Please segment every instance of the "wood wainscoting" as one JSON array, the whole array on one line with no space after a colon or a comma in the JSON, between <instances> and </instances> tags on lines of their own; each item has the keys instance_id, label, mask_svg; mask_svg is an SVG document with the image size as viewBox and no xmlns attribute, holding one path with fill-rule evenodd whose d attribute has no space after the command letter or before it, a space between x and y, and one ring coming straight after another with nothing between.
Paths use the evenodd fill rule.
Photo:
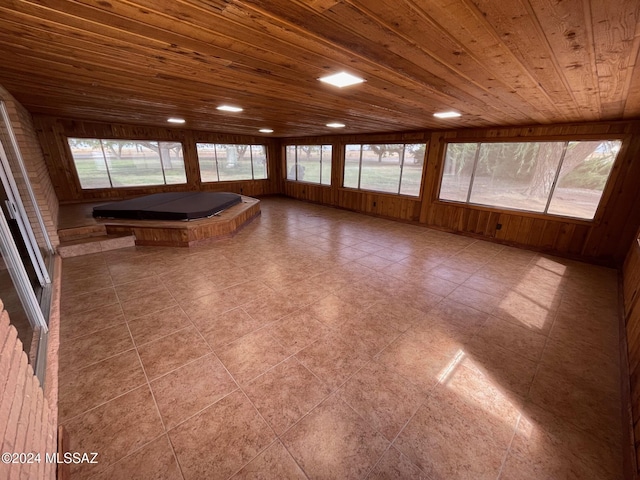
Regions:
<instances>
[{"instance_id":1,"label":"wood wainscoting","mask_svg":"<svg viewBox=\"0 0 640 480\"><path fill-rule=\"evenodd\" d=\"M623 269L624 324L625 324L628 359L631 405L631 417L633 428L635 458L636 462L640 456L640 244L635 240L629 250ZM640 474L640 463L633 466L636 474ZM640 238L640 229L635 237Z\"/></svg>"}]
</instances>

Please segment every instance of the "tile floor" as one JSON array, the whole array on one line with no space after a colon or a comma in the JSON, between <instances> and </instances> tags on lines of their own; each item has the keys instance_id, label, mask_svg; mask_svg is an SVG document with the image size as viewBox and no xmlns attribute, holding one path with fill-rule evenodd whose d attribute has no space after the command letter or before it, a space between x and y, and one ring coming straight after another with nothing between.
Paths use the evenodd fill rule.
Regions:
<instances>
[{"instance_id":1,"label":"tile floor","mask_svg":"<svg viewBox=\"0 0 640 480\"><path fill-rule=\"evenodd\" d=\"M318 479L618 479L622 477L616 271L610 270L408 225L275 197L262 201L262 216L232 239L190 249L137 247L64 260L60 362L60 421L69 431L72 451L99 452L99 465L76 467L71 479L225 479L229 478Z\"/></svg>"}]
</instances>

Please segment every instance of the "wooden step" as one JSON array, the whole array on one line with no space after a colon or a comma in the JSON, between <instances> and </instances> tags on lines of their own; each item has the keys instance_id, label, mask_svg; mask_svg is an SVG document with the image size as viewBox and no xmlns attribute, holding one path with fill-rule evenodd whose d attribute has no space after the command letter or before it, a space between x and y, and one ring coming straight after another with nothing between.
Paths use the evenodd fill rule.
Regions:
<instances>
[{"instance_id":1,"label":"wooden step","mask_svg":"<svg viewBox=\"0 0 640 480\"><path fill-rule=\"evenodd\" d=\"M62 242L57 249L59 255L63 258L73 257L135 246L135 235L101 235L99 236L91 236Z\"/></svg>"},{"instance_id":2,"label":"wooden step","mask_svg":"<svg viewBox=\"0 0 640 480\"><path fill-rule=\"evenodd\" d=\"M61 242L66 242L86 238L98 236L104 236L107 234L105 226L101 224L94 225L89 225L58 230L58 235Z\"/></svg>"}]
</instances>

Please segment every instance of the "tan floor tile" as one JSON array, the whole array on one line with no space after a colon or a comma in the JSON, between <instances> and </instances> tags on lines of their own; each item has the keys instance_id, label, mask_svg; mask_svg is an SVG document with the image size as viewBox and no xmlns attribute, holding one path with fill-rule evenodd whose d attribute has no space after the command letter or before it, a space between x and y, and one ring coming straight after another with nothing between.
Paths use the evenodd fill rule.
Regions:
<instances>
[{"instance_id":1,"label":"tan floor tile","mask_svg":"<svg viewBox=\"0 0 640 480\"><path fill-rule=\"evenodd\" d=\"M214 316L207 324L200 322L199 329L205 339L215 351L226 345L260 328L262 323L248 315L241 307Z\"/></svg>"},{"instance_id":2,"label":"tan floor tile","mask_svg":"<svg viewBox=\"0 0 640 480\"><path fill-rule=\"evenodd\" d=\"M410 307L424 312L428 312L442 301L443 297L430 292L427 288L421 287L396 291L393 296L396 300L401 302Z\"/></svg>"},{"instance_id":3,"label":"tan floor tile","mask_svg":"<svg viewBox=\"0 0 640 480\"><path fill-rule=\"evenodd\" d=\"M294 358L290 358L247 384L244 388L247 395L277 434L281 434L285 431L329 395L330 389Z\"/></svg>"},{"instance_id":4,"label":"tan floor tile","mask_svg":"<svg viewBox=\"0 0 640 480\"><path fill-rule=\"evenodd\" d=\"M147 269L140 261L134 264L118 264L109 266L109 272L115 285L134 282L137 281L152 277L163 271L161 269L148 267Z\"/></svg>"},{"instance_id":5,"label":"tan floor tile","mask_svg":"<svg viewBox=\"0 0 640 480\"><path fill-rule=\"evenodd\" d=\"M126 324L120 324L97 331L94 333L75 338L72 342L62 342L59 351L59 368L64 372L63 376L67 376L71 372L134 348L133 342Z\"/></svg>"},{"instance_id":6,"label":"tan floor tile","mask_svg":"<svg viewBox=\"0 0 640 480\"><path fill-rule=\"evenodd\" d=\"M194 326L190 326L154 341L138 347L138 351L147 376L151 380L167 373L191 361L211 353L211 349L198 333Z\"/></svg>"},{"instance_id":7,"label":"tan floor tile","mask_svg":"<svg viewBox=\"0 0 640 480\"><path fill-rule=\"evenodd\" d=\"M375 467L369 476L367 476L367 480L389 480L393 479L414 480L430 480L430 478L423 472L404 455L392 446L385 453L382 458Z\"/></svg>"},{"instance_id":8,"label":"tan floor tile","mask_svg":"<svg viewBox=\"0 0 640 480\"><path fill-rule=\"evenodd\" d=\"M356 351L371 357L376 355L403 334L391 325L379 321L368 323L372 316L367 315L368 310L355 317L344 325L335 329L335 335L339 337L341 341L349 345Z\"/></svg>"},{"instance_id":9,"label":"tan floor tile","mask_svg":"<svg viewBox=\"0 0 640 480\"><path fill-rule=\"evenodd\" d=\"M536 292L534 291L525 294L513 291L507 294L492 313L493 315L516 324L521 325L542 334L547 335L551 329L556 314L556 310L548 306L547 302L536 297Z\"/></svg>"},{"instance_id":10,"label":"tan floor tile","mask_svg":"<svg viewBox=\"0 0 640 480\"><path fill-rule=\"evenodd\" d=\"M86 262L88 256L82 256L71 258L63 259L63 269L62 274L63 284L66 280L77 281L82 278L87 278L97 276L111 276L108 267L104 261L93 263L89 262L85 263L73 264L69 261L76 260L82 260Z\"/></svg>"},{"instance_id":11,"label":"tan floor tile","mask_svg":"<svg viewBox=\"0 0 640 480\"><path fill-rule=\"evenodd\" d=\"M63 278L63 279L61 292L63 296L73 296L111 287L114 285L108 272L105 272L100 274L87 277L80 277L76 276Z\"/></svg>"},{"instance_id":12,"label":"tan floor tile","mask_svg":"<svg viewBox=\"0 0 640 480\"><path fill-rule=\"evenodd\" d=\"M167 429L171 429L182 422L236 389L237 385L217 358L213 355L209 354L183 366L151 382L151 387L164 422Z\"/></svg>"},{"instance_id":13,"label":"tan floor tile","mask_svg":"<svg viewBox=\"0 0 640 480\"><path fill-rule=\"evenodd\" d=\"M247 282L234 285L223 290L221 290L222 295L228 298L235 303L236 306L244 305L255 300L261 296L273 291L266 284L258 280L254 280L249 277Z\"/></svg>"},{"instance_id":14,"label":"tan floor tile","mask_svg":"<svg viewBox=\"0 0 640 480\"><path fill-rule=\"evenodd\" d=\"M429 310L425 316L424 328L428 330L432 329L432 324L435 323L441 331L451 332L452 334L460 332L471 334L475 332L486 319L488 316L486 313L448 298L446 298L436 305L433 309Z\"/></svg>"},{"instance_id":15,"label":"tan floor tile","mask_svg":"<svg viewBox=\"0 0 640 480\"><path fill-rule=\"evenodd\" d=\"M504 297L511 289L512 285L507 281L498 281L483 277L479 275L474 275L464 282L463 286L498 297Z\"/></svg>"},{"instance_id":16,"label":"tan floor tile","mask_svg":"<svg viewBox=\"0 0 640 480\"><path fill-rule=\"evenodd\" d=\"M262 324L278 320L300 308L300 306L293 297L285 293L273 291L269 291L264 293L254 300L244 305L243 308L250 316Z\"/></svg>"},{"instance_id":17,"label":"tan floor tile","mask_svg":"<svg viewBox=\"0 0 640 480\"><path fill-rule=\"evenodd\" d=\"M334 328L343 324L351 317L357 314L362 309L343 300L334 294L330 294L307 307L315 317L329 327Z\"/></svg>"},{"instance_id":18,"label":"tan floor tile","mask_svg":"<svg viewBox=\"0 0 640 480\"><path fill-rule=\"evenodd\" d=\"M611 357L617 357L616 353L619 342L619 321L617 316L607 312L603 312L595 308L576 308L570 313L566 307L559 310L548 337L567 345L577 347L586 347L593 346L604 352L611 352Z\"/></svg>"},{"instance_id":19,"label":"tan floor tile","mask_svg":"<svg viewBox=\"0 0 640 480\"><path fill-rule=\"evenodd\" d=\"M330 335L321 338L295 355L297 359L331 388L334 389L343 384L352 374L363 366L370 360L367 355L354 349L349 345L341 341L335 335Z\"/></svg>"},{"instance_id":20,"label":"tan floor tile","mask_svg":"<svg viewBox=\"0 0 640 480\"><path fill-rule=\"evenodd\" d=\"M276 441L236 474L232 478L233 480L252 479L268 479L307 480L306 476L291 456L284 447L280 441Z\"/></svg>"},{"instance_id":21,"label":"tan floor tile","mask_svg":"<svg viewBox=\"0 0 640 480\"><path fill-rule=\"evenodd\" d=\"M621 440L620 435L620 393L618 389L608 390L606 386L597 384L593 379L586 379L568 374L559 374L542 365L537 373L530 391L529 398L531 402L561 418L572 423L582 430L604 441L608 441L613 445L619 445Z\"/></svg>"},{"instance_id":22,"label":"tan floor tile","mask_svg":"<svg viewBox=\"0 0 640 480\"><path fill-rule=\"evenodd\" d=\"M192 324L180 306L174 306L166 309L131 319L128 323L129 329L137 346L157 340L165 336L192 325Z\"/></svg>"},{"instance_id":23,"label":"tan floor tile","mask_svg":"<svg viewBox=\"0 0 640 480\"><path fill-rule=\"evenodd\" d=\"M375 270L383 270L391 265L396 262L388 258L384 258L376 254L371 254L357 259L354 261L364 266L371 268Z\"/></svg>"},{"instance_id":24,"label":"tan floor tile","mask_svg":"<svg viewBox=\"0 0 640 480\"><path fill-rule=\"evenodd\" d=\"M275 290L280 292L291 298L295 305L302 307L313 303L323 298L332 292L332 288L319 285L312 279L309 278L309 273L308 273L303 280L287 285L278 285L273 287Z\"/></svg>"},{"instance_id":25,"label":"tan floor tile","mask_svg":"<svg viewBox=\"0 0 640 480\"><path fill-rule=\"evenodd\" d=\"M378 362L406 379L426 393L432 389L445 373L449 367L466 348L464 343L446 333L434 331L433 334L422 331L409 330L401 337L395 341L379 354L376 358Z\"/></svg>"},{"instance_id":26,"label":"tan floor tile","mask_svg":"<svg viewBox=\"0 0 640 480\"><path fill-rule=\"evenodd\" d=\"M183 473L185 480L215 479L226 479L247 464L272 442L275 435L241 391L238 390L212 405L202 412L169 432L170 438Z\"/></svg>"},{"instance_id":27,"label":"tan floor tile","mask_svg":"<svg viewBox=\"0 0 640 480\"><path fill-rule=\"evenodd\" d=\"M291 355L304 348L315 341L319 338L330 333L330 329L316 319L314 315L307 310L299 310L269 325L266 329Z\"/></svg>"},{"instance_id":28,"label":"tan floor tile","mask_svg":"<svg viewBox=\"0 0 640 480\"><path fill-rule=\"evenodd\" d=\"M441 263L439 267L441 267L455 270L457 272L463 272L467 274L472 275L482 268L487 263L488 259L484 258L478 258L474 256L466 256L462 253L458 253ZM459 280L463 276L456 273L456 280L459 284L464 282Z\"/></svg>"},{"instance_id":29,"label":"tan floor tile","mask_svg":"<svg viewBox=\"0 0 640 480\"><path fill-rule=\"evenodd\" d=\"M353 245L353 249L354 248L361 251L372 254L376 252L379 252L384 248L379 245L378 244L366 241L362 241L364 242L357 243Z\"/></svg>"},{"instance_id":30,"label":"tan floor tile","mask_svg":"<svg viewBox=\"0 0 640 480\"><path fill-rule=\"evenodd\" d=\"M205 273L207 280L213 284L216 288L223 289L237 285L245 282L249 279L254 278L251 274L240 268L233 266L222 271L217 267Z\"/></svg>"},{"instance_id":31,"label":"tan floor tile","mask_svg":"<svg viewBox=\"0 0 640 480\"><path fill-rule=\"evenodd\" d=\"M451 281L446 280L430 273L428 271L419 271L413 270L413 271L403 278L403 279L415 284L427 291L441 297L445 297L458 288L459 284Z\"/></svg>"},{"instance_id":32,"label":"tan floor tile","mask_svg":"<svg viewBox=\"0 0 640 480\"><path fill-rule=\"evenodd\" d=\"M59 385L59 413L60 423L64 423L66 419L74 417L111 399L142 385L146 382L137 354L133 349L123 353L63 376Z\"/></svg>"},{"instance_id":33,"label":"tan floor tile","mask_svg":"<svg viewBox=\"0 0 640 480\"><path fill-rule=\"evenodd\" d=\"M379 295L370 287L363 283L357 283L345 287L335 291L334 294L342 300L342 301L350 304L357 309L363 310L371 306L379 299Z\"/></svg>"},{"instance_id":34,"label":"tan floor tile","mask_svg":"<svg viewBox=\"0 0 640 480\"><path fill-rule=\"evenodd\" d=\"M429 273L435 276L451 282L459 284L459 285L463 283L471 276L473 272L469 272L457 269L454 267L442 264L435 267L430 270Z\"/></svg>"},{"instance_id":35,"label":"tan floor tile","mask_svg":"<svg viewBox=\"0 0 640 480\"><path fill-rule=\"evenodd\" d=\"M60 414L81 434L105 443L108 462L75 473L74 478L162 477L213 478L244 477L300 478L495 478L502 461L501 479L621 478L619 407L618 305L616 271L450 234L281 198L261 200L262 215L232 239L187 249L136 247L63 260L63 314L61 324ZM178 471L161 430L150 436L147 426L135 432L125 399L145 384L144 370L133 350L119 353L127 324L150 369L157 368L151 386L173 442L182 452ZM426 401L419 409L398 392L414 391ZM509 454L505 450L520 411L525 413ZM102 415L83 424L81 410L92 407ZM79 370L84 352L90 350L96 363ZM122 415L105 411L108 405L122 401ZM247 398L230 375L244 379ZM297 450L284 448L293 431ZM404 424L394 447L387 442ZM112 431L120 431L111 452ZM219 360L209 347L228 356ZM158 409L148 412L159 424ZM118 300L125 302L128 324ZM284 437L281 444L269 424ZM171 296L177 304L161 304ZM328 403L327 394L340 388Z\"/></svg>"},{"instance_id":36,"label":"tan floor tile","mask_svg":"<svg viewBox=\"0 0 640 480\"><path fill-rule=\"evenodd\" d=\"M187 301L211 294L224 288L215 284L208 278L203 275L198 276L192 272L184 274L186 280L172 282L163 280L164 284L174 298L180 303L189 302Z\"/></svg>"},{"instance_id":37,"label":"tan floor tile","mask_svg":"<svg viewBox=\"0 0 640 480\"><path fill-rule=\"evenodd\" d=\"M177 306L177 303L166 288L163 287L153 292L121 303L127 321L152 313L169 308L170 307Z\"/></svg>"},{"instance_id":38,"label":"tan floor tile","mask_svg":"<svg viewBox=\"0 0 640 480\"><path fill-rule=\"evenodd\" d=\"M511 391L520 398L526 398L528 394L538 367L537 363L515 354L501 347L489 344L476 336L470 343L466 345L464 351L466 355L461 364L469 368L477 369L490 378L503 389Z\"/></svg>"},{"instance_id":39,"label":"tan floor tile","mask_svg":"<svg viewBox=\"0 0 640 480\"><path fill-rule=\"evenodd\" d=\"M156 295L166 295L166 290L156 276L154 276L127 283L116 285L115 288L117 294L120 302L125 303L138 298L155 294Z\"/></svg>"},{"instance_id":40,"label":"tan floor tile","mask_svg":"<svg viewBox=\"0 0 640 480\"><path fill-rule=\"evenodd\" d=\"M399 331L404 332L412 326L422 323L426 318L426 314L422 311L414 308L401 301L394 298L385 297L357 316L357 319L365 318L367 322L375 324L378 323L387 324Z\"/></svg>"},{"instance_id":41,"label":"tan floor tile","mask_svg":"<svg viewBox=\"0 0 640 480\"><path fill-rule=\"evenodd\" d=\"M523 399L513 394L490 375L477 368L465 366L464 357L461 362L452 365L443 377L435 391L444 390L455 395L457 399L474 408L477 407L506 424L515 426L521 414Z\"/></svg>"},{"instance_id":42,"label":"tan floor tile","mask_svg":"<svg viewBox=\"0 0 640 480\"><path fill-rule=\"evenodd\" d=\"M167 435L163 435L130 455L111 465L99 474L93 477L96 480L111 480L115 479L144 480L150 479L159 480L182 480L182 474L181 474Z\"/></svg>"},{"instance_id":43,"label":"tan floor tile","mask_svg":"<svg viewBox=\"0 0 640 480\"><path fill-rule=\"evenodd\" d=\"M239 383L246 383L275 365L286 359L289 355L286 349L275 340L269 333L264 330L260 330L251 333L223 347L216 350L216 353L225 366Z\"/></svg>"},{"instance_id":44,"label":"tan floor tile","mask_svg":"<svg viewBox=\"0 0 640 480\"><path fill-rule=\"evenodd\" d=\"M469 288L462 285L448 295L447 299L469 306L475 309L486 313L490 313L497 307L501 300L500 297Z\"/></svg>"},{"instance_id":45,"label":"tan floor tile","mask_svg":"<svg viewBox=\"0 0 640 480\"><path fill-rule=\"evenodd\" d=\"M609 353L595 346L580 344L569 344L558 342L551 338L547 342L540 363L561 374L566 374L579 377L588 382L593 382L604 387L605 389L614 390L620 385L620 374L619 357L613 357L613 352Z\"/></svg>"},{"instance_id":46,"label":"tan floor tile","mask_svg":"<svg viewBox=\"0 0 640 480\"><path fill-rule=\"evenodd\" d=\"M366 365L345 383L337 393L338 397L345 401L363 418L379 432L383 434L388 440L392 441L426 398L418 388L380 364L371 363Z\"/></svg>"},{"instance_id":47,"label":"tan floor tile","mask_svg":"<svg viewBox=\"0 0 640 480\"><path fill-rule=\"evenodd\" d=\"M73 315L78 314L83 312L118 303L118 299L116 294L114 288L111 287L93 291L89 293L72 296L64 296L61 300L61 308L60 312L61 316Z\"/></svg>"},{"instance_id":48,"label":"tan floor tile","mask_svg":"<svg viewBox=\"0 0 640 480\"><path fill-rule=\"evenodd\" d=\"M314 410L285 434L281 440L309 478L326 479L353 479L364 478L373 467L388 446L388 442L341 400L331 397Z\"/></svg>"},{"instance_id":49,"label":"tan floor tile","mask_svg":"<svg viewBox=\"0 0 640 480\"><path fill-rule=\"evenodd\" d=\"M520 422L500 478L506 480L536 480L544 478L575 480L610 480L623 478L621 452L614 446L599 441L568 423L533 405L528 405Z\"/></svg>"},{"instance_id":50,"label":"tan floor tile","mask_svg":"<svg viewBox=\"0 0 640 480\"><path fill-rule=\"evenodd\" d=\"M98 452L98 466L102 468L118 461L162 434L164 430L148 386L144 385L136 389L114 399L70 421L63 423L69 434L69 451L82 452ZM71 465L72 478L93 478L92 470L85 468L86 464Z\"/></svg>"},{"instance_id":51,"label":"tan floor tile","mask_svg":"<svg viewBox=\"0 0 640 480\"><path fill-rule=\"evenodd\" d=\"M435 391L418 411L398 437L394 445L421 469L433 478L480 479L496 479L516 425L485 411L481 406L465 402L455 393L442 388Z\"/></svg>"},{"instance_id":52,"label":"tan floor tile","mask_svg":"<svg viewBox=\"0 0 640 480\"><path fill-rule=\"evenodd\" d=\"M112 326L125 323L124 315L121 307L119 303L115 303L110 305L89 310L75 314L61 316L60 327L60 333L62 342L69 341L77 337L85 335Z\"/></svg>"},{"instance_id":53,"label":"tan floor tile","mask_svg":"<svg viewBox=\"0 0 640 480\"><path fill-rule=\"evenodd\" d=\"M533 361L539 361L546 343L547 337L526 327L502 320L496 317L490 316L481 326L476 333L477 337L483 341L491 345L498 345Z\"/></svg>"},{"instance_id":54,"label":"tan floor tile","mask_svg":"<svg viewBox=\"0 0 640 480\"><path fill-rule=\"evenodd\" d=\"M223 293L223 291L218 291L193 300L178 302L193 323L200 329L206 329L217 316L232 309L237 308L237 302L233 299Z\"/></svg>"}]
</instances>

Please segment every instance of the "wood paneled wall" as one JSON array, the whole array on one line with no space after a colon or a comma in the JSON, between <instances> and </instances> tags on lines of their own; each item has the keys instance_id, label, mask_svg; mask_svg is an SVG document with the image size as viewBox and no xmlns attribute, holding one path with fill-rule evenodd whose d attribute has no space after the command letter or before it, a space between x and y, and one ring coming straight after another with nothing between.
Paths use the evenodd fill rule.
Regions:
<instances>
[{"instance_id":1,"label":"wood paneled wall","mask_svg":"<svg viewBox=\"0 0 640 480\"><path fill-rule=\"evenodd\" d=\"M640 244L634 241L631 246L624 264L623 273L624 317L626 331L630 380L631 408L636 457L636 462L640 457L640 299ZM640 475L640 465L635 465L636 471ZM635 236L640 237L640 229Z\"/></svg>"},{"instance_id":2,"label":"wood paneled wall","mask_svg":"<svg viewBox=\"0 0 640 480\"><path fill-rule=\"evenodd\" d=\"M331 143L333 147L333 163L332 186L321 186L284 180L283 192L290 197L374 215L412 222L439 229L474 236L507 244L614 266L622 263L640 221L640 122L614 122L489 129L472 129L388 135L362 135L334 137L313 137L283 140L283 144L320 144ZM624 138L623 147L605 190L602 204L594 221L590 222L486 207L466 206L437 200L446 140L480 141L501 139L544 140L594 139L603 136ZM344 145L351 143L398 142L414 142L428 141L421 196L416 198L358 191L341 187L344 161ZM499 231L497 224L503 225Z\"/></svg>"},{"instance_id":3,"label":"wood paneled wall","mask_svg":"<svg viewBox=\"0 0 640 480\"><path fill-rule=\"evenodd\" d=\"M254 196L282 193L293 198L422 225L540 251L587 260L612 266L622 264L640 221L640 122L591 123L483 129L409 132L393 134L346 135L281 139L228 135L182 129L85 122L45 116L35 116L34 120L54 188L61 203L116 199L157 192L182 190L229 191ZM439 201L437 197L446 142L451 140L468 141L498 140L562 140L603 138L623 138L623 147L605 190L602 205L592 222L485 207L468 206ZM183 142L187 185L179 185L110 189L81 190L67 143L67 137L142 139L177 141ZM352 143L424 142L428 143L420 198L354 190L341 187L344 161L344 145ZM269 159L269 180L212 183L201 183L195 142L246 143L267 144ZM324 186L285 180L284 147L288 144L331 144L333 148L332 186Z\"/></svg>"},{"instance_id":4,"label":"wood paneled wall","mask_svg":"<svg viewBox=\"0 0 640 480\"><path fill-rule=\"evenodd\" d=\"M281 175L279 168L279 142L273 139L257 136L229 135L196 131L179 128L166 128L117 124L96 123L35 115L34 121L51 179L60 202L65 203L119 199L152 193L189 190L200 191L228 191L251 196L258 196L279 193L279 179ZM167 185L148 187L136 187L82 190L79 183L67 141L67 137L175 141L182 142L187 181L186 185ZM267 145L269 179L264 180L210 183L201 183L196 148L196 142L214 143L263 144Z\"/></svg>"}]
</instances>

